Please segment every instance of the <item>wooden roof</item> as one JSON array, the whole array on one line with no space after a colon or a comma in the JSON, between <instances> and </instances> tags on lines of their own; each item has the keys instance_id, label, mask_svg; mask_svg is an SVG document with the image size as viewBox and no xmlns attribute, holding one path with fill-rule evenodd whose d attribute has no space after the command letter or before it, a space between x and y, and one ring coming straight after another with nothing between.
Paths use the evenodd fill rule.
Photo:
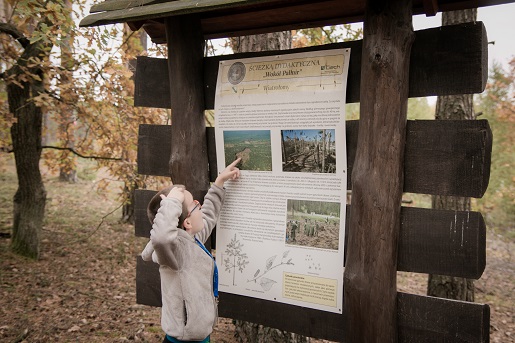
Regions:
<instances>
[{"instance_id":1,"label":"wooden roof","mask_svg":"<svg viewBox=\"0 0 515 343\"><path fill-rule=\"evenodd\" d=\"M155 43L165 43L164 18L187 14L198 14L201 19L202 29L206 38L217 38L271 32L292 29L349 23L362 21L365 9L366 0L321 0L317 1L295 0L115 0L108 0L93 6L90 10L90 14L81 21L80 26L94 26L126 22L134 30L143 27ZM515 0L413 0L413 14L420 14L433 15L438 12L474 8L513 2Z\"/></svg>"}]
</instances>

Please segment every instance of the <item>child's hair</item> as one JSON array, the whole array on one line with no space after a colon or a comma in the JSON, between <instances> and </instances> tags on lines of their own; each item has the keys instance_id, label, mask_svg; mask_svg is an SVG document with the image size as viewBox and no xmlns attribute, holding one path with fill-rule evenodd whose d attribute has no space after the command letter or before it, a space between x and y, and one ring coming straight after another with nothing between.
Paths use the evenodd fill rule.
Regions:
<instances>
[{"instance_id":1,"label":"child's hair","mask_svg":"<svg viewBox=\"0 0 515 343\"><path fill-rule=\"evenodd\" d=\"M161 200L160 194L167 196L172 189L176 187L180 187L184 188L184 186L177 184L178 185L173 185L162 189L156 193L150 201L147 207L147 215L149 220L151 224L153 224L155 217L160 206ZM188 213L187 208L183 201L182 208L182 212L179 218L178 227L182 227L182 225Z\"/></svg>"}]
</instances>

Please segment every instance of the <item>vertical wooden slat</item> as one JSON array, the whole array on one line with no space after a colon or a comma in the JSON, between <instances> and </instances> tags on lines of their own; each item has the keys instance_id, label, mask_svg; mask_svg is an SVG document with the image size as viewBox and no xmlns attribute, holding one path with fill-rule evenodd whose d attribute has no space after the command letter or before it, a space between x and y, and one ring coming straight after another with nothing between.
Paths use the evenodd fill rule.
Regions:
<instances>
[{"instance_id":1,"label":"vertical wooden slat","mask_svg":"<svg viewBox=\"0 0 515 343\"><path fill-rule=\"evenodd\" d=\"M400 224L400 214L403 183L403 161L405 141L410 53L414 35L412 28L411 0L393 0L387 2L368 0L364 22L364 34L361 71L361 114L355 163L352 175L353 191L347 257L344 282L345 292L346 342L397 342L396 274L397 266L397 246Z\"/></svg>"},{"instance_id":2,"label":"vertical wooden slat","mask_svg":"<svg viewBox=\"0 0 515 343\"><path fill-rule=\"evenodd\" d=\"M183 184L192 194L194 198L202 200L209 186L208 161L204 116L203 71L203 49L204 39L201 31L200 18L196 15L185 15L167 18L165 22L168 47L168 60L172 115L172 142L170 164L170 172L173 182Z\"/></svg>"}]
</instances>

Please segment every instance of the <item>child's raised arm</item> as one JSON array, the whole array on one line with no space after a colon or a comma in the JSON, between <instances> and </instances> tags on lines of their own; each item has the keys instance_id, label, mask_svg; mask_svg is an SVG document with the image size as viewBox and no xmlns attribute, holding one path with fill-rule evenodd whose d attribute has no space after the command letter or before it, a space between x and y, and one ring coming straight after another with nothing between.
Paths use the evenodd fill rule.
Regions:
<instances>
[{"instance_id":1,"label":"child's raised arm","mask_svg":"<svg viewBox=\"0 0 515 343\"><path fill-rule=\"evenodd\" d=\"M181 203L184 201L184 186L177 186L173 188L170 191L166 196L163 194L160 195L161 199L170 198L174 198L178 199Z\"/></svg>"},{"instance_id":2,"label":"child's raised arm","mask_svg":"<svg viewBox=\"0 0 515 343\"><path fill-rule=\"evenodd\" d=\"M223 188L225 181L230 180L235 180L239 178L240 176L240 170L236 166L241 160L241 158L238 158L229 165L220 173L215 181L215 185L221 188Z\"/></svg>"}]
</instances>

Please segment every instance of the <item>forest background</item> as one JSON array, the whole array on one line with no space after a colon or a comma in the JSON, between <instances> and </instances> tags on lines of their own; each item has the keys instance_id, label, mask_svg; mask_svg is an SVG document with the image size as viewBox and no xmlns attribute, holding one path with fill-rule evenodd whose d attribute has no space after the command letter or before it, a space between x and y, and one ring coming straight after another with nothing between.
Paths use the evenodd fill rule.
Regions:
<instances>
[{"instance_id":1,"label":"forest background","mask_svg":"<svg viewBox=\"0 0 515 343\"><path fill-rule=\"evenodd\" d=\"M165 48L154 45L144 52L145 38L120 25L79 30L74 23L85 15L86 3L62 1L19 1L1 0L0 27L0 112L0 214L0 319L0 341L35 342L78 340L99 341L130 340L157 341L160 336L159 317L157 310L135 304L135 257L145 244L133 235L131 197L135 188L159 189L168 179L148 177L136 173L137 132L139 124L170 124L173 118L170 111L133 107L133 87L131 61L138 55L166 56ZM473 201L472 207L484 215L488 229L488 268L493 266L494 274L486 273L476 286L480 294L477 301L492 304L492 341L513 341L514 319L513 309L514 273L512 253L515 240L515 177L513 173L515 102L514 98L515 60L513 56L506 67L499 63L492 64L487 90L475 98L475 107L480 119L488 119L494 135L490 184L485 197ZM19 119L9 110L8 85L24 85L38 83L41 90L31 95L29 102L42 110L42 151L40 166L46 191L46 205L37 260L23 258L11 251L14 199L19 179L14 164L11 130ZM294 32L294 47L356 39L361 33L350 28L321 28ZM435 108L424 98L409 99L408 119L434 119ZM20 59L26 47L44 43L43 56L35 56L15 74L9 73L14 65L20 65ZM401 275L400 287L424 294L425 276ZM405 194L404 201L411 206L431 207L430 196ZM359 119L359 104L349 104L346 108L348 119ZM214 45L208 41L206 54L214 54ZM211 112L205 117L208 125L213 122ZM220 341L227 339L220 331Z\"/></svg>"}]
</instances>

